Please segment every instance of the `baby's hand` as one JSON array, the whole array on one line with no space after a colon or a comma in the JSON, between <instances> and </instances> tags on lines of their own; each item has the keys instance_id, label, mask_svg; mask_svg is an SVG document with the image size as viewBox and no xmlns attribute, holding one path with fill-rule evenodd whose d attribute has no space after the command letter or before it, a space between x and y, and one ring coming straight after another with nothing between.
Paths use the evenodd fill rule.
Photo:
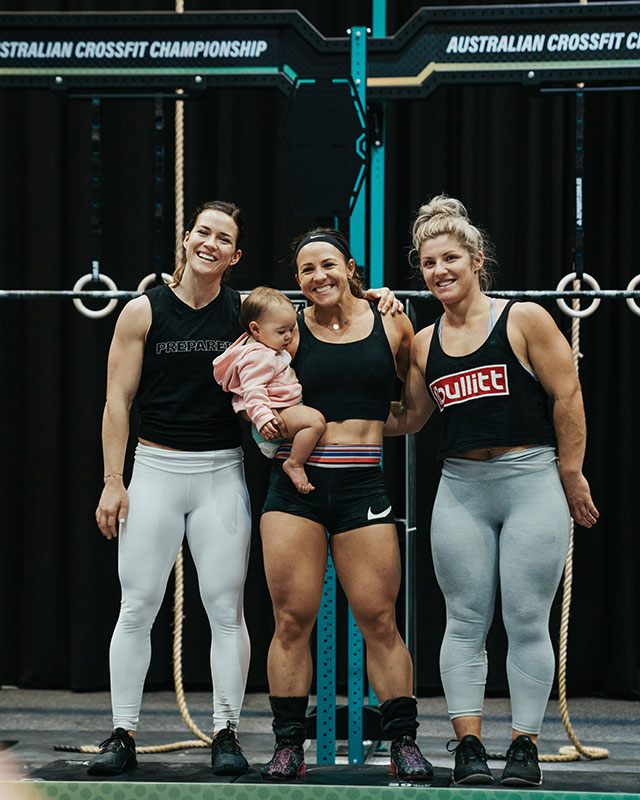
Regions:
<instances>
[{"instance_id":1,"label":"baby's hand","mask_svg":"<svg viewBox=\"0 0 640 800\"><path fill-rule=\"evenodd\" d=\"M267 423L259 430L259 435L266 441L270 441L276 439L281 438L280 432L275 422L275 418Z\"/></svg>"}]
</instances>

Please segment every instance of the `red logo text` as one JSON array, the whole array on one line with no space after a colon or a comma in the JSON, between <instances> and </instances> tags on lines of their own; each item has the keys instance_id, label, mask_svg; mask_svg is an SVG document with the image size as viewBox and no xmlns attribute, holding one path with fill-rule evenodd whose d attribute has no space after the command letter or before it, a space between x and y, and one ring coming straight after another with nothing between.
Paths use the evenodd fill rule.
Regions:
<instances>
[{"instance_id":1,"label":"red logo text","mask_svg":"<svg viewBox=\"0 0 640 800\"><path fill-rule=\"evenodd\" d=\"M429 388L440 410L452 405L482 398L509 394L506 364L500 365L489 365L445 376L431 383Z\"/></svg>"}]
</instances>

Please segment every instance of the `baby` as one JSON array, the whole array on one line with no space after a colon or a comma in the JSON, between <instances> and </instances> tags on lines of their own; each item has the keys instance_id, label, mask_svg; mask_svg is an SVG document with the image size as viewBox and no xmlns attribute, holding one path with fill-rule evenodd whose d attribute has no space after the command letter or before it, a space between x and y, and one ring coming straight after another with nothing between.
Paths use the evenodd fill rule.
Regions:
<instances>
[{"instance_id":1,"label":"baby","mask_svg":"<svg viewBox=\"0 0 640 800\"><path fill-rule=\"evenodd\" d=\"M245 298L241 310L241 322L246 332L223 353L213 361L214 377L224 390L233 393L232 404L235 411L250 419L255 428L254 436L263 453L273 457L277 448L273 446L276 440L293 437L290 456L283 462L283 469L300 493L307 494L315 489L306 476L304 464L326 429L326 425L323 415L315 409L302 405L302 389L290 365L291 356L285 348L292 342L296 329L296 312L290 300L280 292L268 287L258 287ZM274 411L278 412L285 429L279 428Z\"/></svg>"}]
</instances>

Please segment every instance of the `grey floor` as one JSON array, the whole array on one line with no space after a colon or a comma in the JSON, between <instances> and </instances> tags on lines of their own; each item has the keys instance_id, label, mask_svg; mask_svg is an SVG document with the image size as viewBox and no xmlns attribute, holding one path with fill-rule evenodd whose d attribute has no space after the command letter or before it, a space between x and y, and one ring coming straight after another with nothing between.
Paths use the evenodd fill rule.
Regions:
<instances>
[{"instance_id":1,"label":"grey floor","mask_svg":"<svg viewBox=\"0 0 640 800\"><path fill-rule=\"evenodd\" d=\"M73 693L65 691L22 690L3 686L0 690L0 749L0 774L11 765L16 777L27 777L35 770L60 759L76 762L90 756L54 751L54 745L98 744L110 732L110 707L108 693ZM603 760L544 764L544 771L569 770L592 778L595 786L599 777L612 776L616 773L637 774L640 793L640 702L583 698L569 700L569 711L575 732L583 745L608 748L610 756ZM173 692L163 691L145 694L137 742L139 747L193 739L183 721ZM241 744L251 764L262 764L270 758L273 744L268 700L266 694L248 694L241 719ZM453 757L445 750L451 731L442 697L419 698L419 745L436 767L449 767ZM484 741L489 753L505 753L509 738L509 705L506 699L487 699L485 708ZM556 702L551 701L539 745L540 753L554 754L569 743ZM189 712L197 726L206 733L210 733L210 695L206 693L187 694ZM139 756L144 759L181 764L207 762L210 756L205 749L187 749L166 753ZM388 753L373 748L367 763L378 764L388 763ZM316 761L315 741L307 741L306 761L311 765ZM346 742L337 742L337 763L346 763ZM493 765L498 772L502 765L496 761Z\"/></svg>"}]
</instances>

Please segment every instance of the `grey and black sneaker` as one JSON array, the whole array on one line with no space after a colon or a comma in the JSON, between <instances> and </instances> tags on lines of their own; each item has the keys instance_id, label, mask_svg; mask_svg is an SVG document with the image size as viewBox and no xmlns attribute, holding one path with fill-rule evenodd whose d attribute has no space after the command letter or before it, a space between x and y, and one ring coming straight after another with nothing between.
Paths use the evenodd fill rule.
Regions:
<instances>
[{"instance_id":1,"label":"grey and black sneaker","mask_svg":"<svg viewBox=\"0 0 640 800\"><path fill-rule=\"evenodd\" d=\"M506 764L499 783L509 785L540 785L542 781L542 774L538 762L538 754L537 747L527 735L520 735L511 744L506 755Z\"/></svg>"},{"instance_id":2,"label":"grey and black sneaker","mask_svg":"<svg viewBox=\"0 0 640 800\"><path fill-rule=\"evenodd\" d=\"M125 729L118 727L113 731L112 735L100 744L100 752L89 761L88 775L107 776L120 774L125 771L137 768L137 762L135 741Z\"/></svg>"},{"instance_id":3,"label":"grey and black sneaker","mask_svg":"<svg viewBox=\"0 0 640 800\"><path fill-rule=\"evenodd\" d=\"M492 773L487 763L487 753L481 741L475 735L466 735L458 742L451 740L447 745L448 750L455 753L455 761L452 773L453 784L490 784L494 782ZM456 742L455 747L451 748L452 742Z\"/></svg>"},{"instance_id":4,"label":"grey and black sneaker","mask_svg":"<svg viewBox=\"0 0 640 800\"><path fill-rule=\"evenodd\" d=\"M390 751L390 771L393 776L403 780L430 780L433 776L433 767L423 756L414 738L409 735L405 735L392 741Z\"/></svg>"},{"instance_id":5,"label":"grey and black sneaker","mask_svg":"<svg viewBox=\"0 0 640 800\"><path fill-rule=\"evenodd\" d=\"M283 781L293 780L306 774L306 767L304 759L304 751L302 745L294 743L285 738L276 741L276 745L274 755L267 765L262 768L261 773L264 780Z\"/></svg>"},{"instance_id":6,"label":"grey and black sneaker","mask_svg":"<svg viewBox=\"0 0 640 800\"><path fill-rule=\"evenodd\" d=\"M230 721L227 721L227 727L221 730L214 736L211 747L212 772L217 775L240 775L244 774L248 771L249 767L248 763L243 753L234 730L231 727Z\"/></svg>"}]
</instances>

